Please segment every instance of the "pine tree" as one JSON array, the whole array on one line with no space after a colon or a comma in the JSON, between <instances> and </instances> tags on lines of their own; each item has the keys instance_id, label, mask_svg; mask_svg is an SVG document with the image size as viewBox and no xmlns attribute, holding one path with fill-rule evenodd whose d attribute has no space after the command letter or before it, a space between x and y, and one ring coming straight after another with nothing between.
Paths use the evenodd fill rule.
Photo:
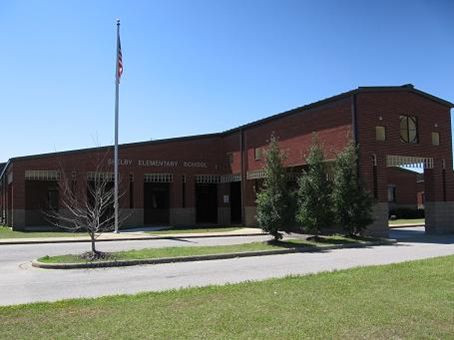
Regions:
<instances>
[{"instance_id":1,"label":"pine tree","mask_svg":"<svg viewBox=\"0 0 454 340\"><path fill-rule=\"evenodd\" d=\"M287 188L286 172L283 166L283 162L284 156L280 150L276 138L272 134L266 154L265 175L264 181L262 189L257 195L257 220L260 227L265 231L270 233L277 240L282 238L282 231L288 231L292 225L293 217L291 194Z\"/></svg>"},{"instance_id":2,"label":"pine tree","mask_svg":"<svg viewBox=\"0 0 454 340\"><path fill-rule=\"evenodd\" d=\"M315 239L319 235L322 227L326 227L331 225L333 221L331 194L332 185L328 179L326 165L324 161L324 154L321 146L318 141L316 136L314 136L309 155L306 160L308 169L304 171L298 182L298 194L297 192L298 203L296 219L301 225L304 231L315 235Z\"/></svg>"},{"instance_id":3,"label":"pine tree","mask_svg":"<svg viewBox=\"0 0 454 340\"><path fill-rule=\"evenodd\" d=\"M372 211L373 200L369 192L365 190L359 178L357 165L358 157L358 147L351 143L337 157L336 161L334 181L334 187L332 196L335 215L337 221L346 231L349 235L359 235L367 226L373 222Z\"/></svg>"}]
</instances>

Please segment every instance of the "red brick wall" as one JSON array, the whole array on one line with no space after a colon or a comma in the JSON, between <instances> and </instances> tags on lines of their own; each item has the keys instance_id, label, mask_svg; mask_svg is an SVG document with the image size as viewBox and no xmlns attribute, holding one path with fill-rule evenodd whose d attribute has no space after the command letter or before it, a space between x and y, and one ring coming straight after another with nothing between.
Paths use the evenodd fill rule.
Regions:
<instances>
[{"instance_id":1,"label":"red brick wall","mask_svg":"<svg viewBox=\"0 0 454 340\"><path fill-rule=\"evenodd\" d=\"M174 173L174 181L171 185L171 207L182 207L182 194L181 175L188 175L186 203L186 207L194 207L194 192L190 189L194 184L193 176L200 174L222 174L221 163L226 161L220 152L220 137L201 137L201 138L167 142L163 143L143 144L119 146L119 159L126 159L132 161L131 165L121 165L119 169L123 187L119 190L126 192L120 203L121 207L129 208L129 177L131 173L134 177L134 208L143 208L143 193L144 173ZM99 152L92 150L57 154L53 154L41 157L13 160L14 186L14 195L15 209L25 209L25 202L24 175L26 170L54 170L65 169L65 174L69 177L72 171L76 171L78 184L85 182L87 171L94 171L99 163L106 165L103 171L113 171L113 167L108 165L108 160L113 158L113 152L104 150ZM180 165L185 161L206 163L207 167L199 167L137 166L138 160L161 160L178 161Z\"/></svg>"},{"instance_id":2,"label":"red brick wall","mask_svg":"<svg viewBox=\"0 0 454 340\"><path fill-rule=\"evenodd\" d=\"M327 159L334 158L336 153L343 149L348 140L348 136L351 135L351 103L349 98L319 106L309 110L302 111L298 113L249 128L245 132L247 154L248 170L254 170L262 168L264 164L264 158L260 161L256 161L254 151L256 147L266 147L273 132L278 139L281 150L285 152L287 158L285 162L287 166L293 166L300 165L305 163L305 157L312 142L313 133L317 132L319 140L323 143Z\"/></svg>"},{"instance_id":3,"label":"red brick wall","mask_svg":"<svg viewBox=\"0 0 454 340\"><path fill-rule=\"evenodd\" d=\"M241 163L240 140L241 136L239 131L237 131L222 137L221 138L221 144L222 146L219 155L220 160L221 158L223 169L225 173L238 174L241 172ZM227 153L231 153L233 156L233 162L230 164L228 161Z\"/></svg>"},{"instance_id":4,"label":"red brick wall","mask_svg":"<svg viewBox=\"0 0 454 340\"><path fill-rule=\"evenodd\" d=\"M417 177L417 173L397 168L387 168L387 175L388 185L394 185L396 188L396 204L401 204L412 205L417 206L417 194L418 190Z\"/></svg>"},{"instance_id":5,"label":"red brick wall","mask_svg":"<svg viewBox=\"0 0 454 340\"><path fill-rule=\"evenodd\" d=\"M371 159L373 154L377 155L378 167L378 193L379 201L387 202L386 155L397 155L427 157L434 157L435 169L431 171L426 171L426 179L432 182L430 196L432 200L442 200L441 163L444 158L448 170L447 183L449 195L448 200L454 200L454 190L452 174L452 157L450 109L437 102L413 93L396 90L398 91L360 92L357 96L357 121L359 134L358 139L360 146L361 170L362 176L371 191L373 186L372 163ZM400 121L398 117L403 114L416 116L418 120L419 144L405 144L400 141ZM374 128L378 125L386 127L386 141L376 141ZM431 132L440 132L440 146L432 146ZM378 119L381 115L382 120Z\"/></svg>"},{"instance_id":6,"label":"red brick wall","mask_svg":"<svg viewBox=\"0 0 454 340\"><path fill-rule=\"evenodd\" d=\"M334 159L336 154L344 148L351 136L352 125L351 110L351 103L350 98L341 100L330 103L308 110L252 127L245 130L245 149L246 154L245 159L247 171L262 169L265 161L264 157L260 160L255 160L255 149L261 147L266 147L269 142L269 138L273 132L278 139L280 148L286 155L285 166L296 166L304 164L309 148L312 143L313 133L316 132L319 140L322 144L325 152L326 159ZM253 188L253 181L248 181L245 202L247 206L254 205L255 195Z\"/></svg>"},{"instance_id":7,"label":"red brick wall","mask_svg":"<svg viewBox=\"0 0 454 340\"><path fill-rule=\"evenodd\" d=\"M376 154L378 162L377 173L379 201L387 202L387 184L386 155L401 155L425 157L434 157L436 168L425 173L426 188L430 188L430 192L426 192L426 199L443 200L441 161L445 160L446 164L447 200L454 200L454 184L452 172L452 158L450 109L437 102L405 90L395 90L369 92L362 90L356 94L358 141L360 145L360 168L362 177L371 192L373 185L371 156ZM134 178L134 208L143 208L143 185L145 173L174 173L174 181L171 185L171 207L182 207L182 175L187 175L186 192L186 207L195 207L194 176L198 174L237 174L241 173L240 130L236 129L228 133L147 143L124 145L120 147L120 159L129 159L134 164L141 160L179 161L206 162L206 167L144 167L128 165L120 165L120 174L126 189L126 194L120 203L121 207L129 208L129 177L131 173ZM255 160L255 148L266 147L270 136L273 132L279 140L280 147L286 154L286 166L296 166L304 164L306 155L312 141L313 132L317 132L328 159L334 159L337 153L343 149L352 135L352 95L320 104L305 110L301 109L275 119L269 119L243 128L243 145L245 152L243 159L244 172L262 169L265 160ZM97 160L106 156L105 151L99 152L89 150L13 160L12 169L14 176L13 188L14 209L25 209L24 171L29 170L48 169L53 171L64 167L69 174L76 169L78 183L83 183L86 177L85 172L95 170ZM402 114L418 116L420 144L401 144L400 139L399 117ZM242 185L246 188L245 197L245 206L255 205L254 181L248 181ZM387 141L381 142L375 141L375 128L378 125L386 126ZM440 133L440 146L432 146L431 139L432 130ZM227 153L233 153L233 162L229 164ZM227 186L220 186L220 196L224 188L228 192ZM112 152L108 158L113 158Z\"/></svg>"}]
</instances>

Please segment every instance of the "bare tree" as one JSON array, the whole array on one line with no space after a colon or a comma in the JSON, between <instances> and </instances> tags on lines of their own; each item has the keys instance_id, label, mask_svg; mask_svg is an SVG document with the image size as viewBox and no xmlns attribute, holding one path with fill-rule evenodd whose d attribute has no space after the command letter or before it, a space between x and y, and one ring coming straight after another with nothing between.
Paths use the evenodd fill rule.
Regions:
<instances>
[{"instance_id":1,"label":"bare tree","mask_svg":"<svg viewBox=\"0 0 454 340\"><path fill-rule=\"evenodd\" d=\"M96 249L96 240L103 232L112 231L114 228L114 189L113 185L114 175L106 166L107 157L104 156L97 162L95 171L88 172L86 180L80 186L72 174L69 177L63 166L60 167L59 194L60 205L61 209L44 213L48 216L50 223L60 228L74 232L84 230L89 234L91 241L91 251L85 254L84 257L91 260L102 258L106 256L106 254ZM119 216L119 221L123 221L127 216ZM124 192L118 196L123 196Z\"/></svg>"}]
</instances>

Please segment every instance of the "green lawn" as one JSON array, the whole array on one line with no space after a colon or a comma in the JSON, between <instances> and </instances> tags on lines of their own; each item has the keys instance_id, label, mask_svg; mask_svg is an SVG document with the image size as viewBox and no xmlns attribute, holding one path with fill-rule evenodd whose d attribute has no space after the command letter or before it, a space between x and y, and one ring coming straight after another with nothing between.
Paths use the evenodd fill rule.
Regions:
<instances>
[{"instance_id":1,"label":"green lawn","mask_svg":"<svg viewBox=\"0 0 454 340\"><path fill-rule=\"evenodd\" d=\"M0 226L0 239L19 238L36 238L59 237L72 237L85 236L89 235L85 232L76 232L76 233L63 231L57 232L46 232L24 231L12 231L10 227ZM189 227L185 228L183 227L179 228L156 231L152 231L146 232L146 234L155 235L175 234L192 233L196 233L227 232L241 229L241 227L213 227L199 228ZM257 229L257 233L261 231L260 229Z\"/></svg>"},{"instance_id":2,"label":"green lawn","mask_svg":"<svg viewBox=\"0 0 454 340\"><path fill-rule=\"evenodd\" d=\"M416 219L405 219L389 220L389 224L390 226L400 224L423 224L425 223L425 219L423 218L420 218Z\"/></svg>"},{"instance_id":3,"label":"green lawn","mask_svg":"<svg viewBox=\"0 0 454 340\"><path fill-rule=\"evenodd\" d=\"M202 339L289 339L310 338L327 339L454 338L454 256L375 267L366 267L321 274L231 285L124 296L71 300L54 303L44 303L0 308L0 337L7 339L40 339L44 338L61 339L127 339L140 338L177 339L195 338Z\"/></svg>"},{"instance_id":4,"label":"green lawn","mask_svg":"<svg viewBox=\"0 0 454 340\"><path fill-rule=\"evenodd\" d=\"M12 231L10 227L0 226L0 239L17 238L41 238L41 237L45 238L50 237L71 237L84 236L88 234L81 232L74 233L70 232L37 232L31 231L33 232L27 231Z\"/></svg>"},{"instance_id":5,"label":"green lawn","mask_svg":"<svg viewBox=\"0 0 454 340\"><path fill-rule=\"evenodd\" d=\"M336 244L342 244L361 243L367 241L376 239L369 238L353 239L341 236L328 236L323 238L318 242L309 241L298 239L274 242L256 242L233 245L209 246L168 247L164 248L149 248L138 250L133 250L111 253L111 260L149 259L154 258L172 257L200 255L241 252L289 248L304 247L321 247ZM54 256L50 257L46 256L39 259L39 261L47 263L73 263L88 262L82 259L76 254L69 254L67 255Z\"/></svg>"}]
</instances>

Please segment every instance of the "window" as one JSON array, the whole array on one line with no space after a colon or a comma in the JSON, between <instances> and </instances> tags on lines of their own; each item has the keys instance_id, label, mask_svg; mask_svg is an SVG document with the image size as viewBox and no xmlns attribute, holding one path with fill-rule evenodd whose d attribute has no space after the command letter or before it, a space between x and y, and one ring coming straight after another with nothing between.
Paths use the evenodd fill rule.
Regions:
<instances>
[{"instance_id":1,"label":"window","mask_svg":"<svg viewBox=\"0 0 454 340\"><path fill-rule=\"evenodd\" d=\"M196 179L195 179L197 184L216 184L220 183L220 180L221 176L217 175L196 175Z\"/></svg>"},{"instance_id":2,"label":"window","mask_svg":"<svg viewBox=\"0 0 454 340\"><path fill-rule=\"evenodd\" d=\"M58 189L49 189L48 192L48 209L52 211L58 211L59 205L59 194Z\"/></svg>"},{"instance_id":3,"label":"window","mask_svg":"<svg viewBox=\"0 0 454 340\"><path fill-rule=\"evenodd\" d=\"M25 173L25 179L28 180L52 181L56 181L60 180L60 175L59 171L55 170L26 170Z\"/></svg>"},{"instance_id":4,"label":"window","mask_svg":"<svg viewBox=\"0 0 454 340\"><path fill-rule=\"evenodd\" d=\"M388 185L388 202L396 202L396 187L393 185Z\"/></svg>"},{"instance_id":5,"label":"window","mask_svg":"<svg viewBox=\"0 0 454 340\"><path fill-rule=\"evenodd\" d=\"M400 136L401 142L405 143L416 144L419 142L418 139L418 130L417 117L413 116L400 116Z\"/></svg>"},{"instance_id":6,"label":"window","mask_svg":"<svg viewBox=\"0 0 454 340\"><path fill-rule=\"evenodd\" d=\"M379 141L385 141L386 139L386 128L383 126L376 126L376 140Z\"/></svg>"},{"instance_id":7,"label":"window","mask_svg":"<svg viewBox=\"0 0 454 340\"><path fill-rule=\"evenodd\" d=\"M261 148L255 148L255 160L261 160L263 156L263 149Z\"/></svg>"},{"instance_id":8,"label":"window","mask_svg":"<svg viewBox=\"0 0 454 340\"><path fill-rule=\"evenodd\" d=\"M144 181L147 183L172 183L173 181L173 174L165 173L146 173L148 174L144 174Z\"/></svg>"},{"instance_id":9,"label":"window","mask_svg":"<svg viewBox=\"0 0 454 340\"><path fill-rule=\"evenodd\" d=\"M432 145L438 146L439 144L440 146L440 137L438 132L432 132Z\"/></svg>"},{"instance_id":10,"label":"window","mask_svg":"<svg viewBox=\"0 0 454 340\"><path fill-rule=\"evenodd\" d=\"M234 158L234 156L232 152L228 152L230 153L227 153L228 164L233 164Z\"/></svg>"}]
</instances>

